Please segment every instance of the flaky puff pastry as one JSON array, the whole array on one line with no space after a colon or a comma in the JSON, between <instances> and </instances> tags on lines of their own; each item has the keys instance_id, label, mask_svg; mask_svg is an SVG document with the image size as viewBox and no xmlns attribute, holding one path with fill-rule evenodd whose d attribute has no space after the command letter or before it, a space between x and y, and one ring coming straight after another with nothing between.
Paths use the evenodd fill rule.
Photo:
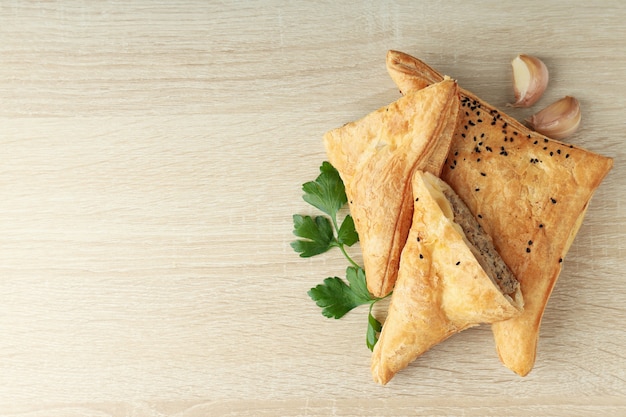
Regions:
<instances>
[{"instance_id":1,"label":"flaky puff pastry","mask_svg":"<svg viewBox=\"0 0 626 417\"><path fill-rule=\"evenodd\" d=\"M427 170L439 176L448 151L459 110L458 88L456 83L448 78L422 90L413 92L359 120L330 131L324 135L324 143L330 163L338 170L344 183L351 213L359 237L368 289L374 295L380 297L387 295L392 289L396 279L400 256L410 225L413 206L411 198L410 182L411 174L417 169Z\"/></svg>"},{"instance_id":2,"label":"flaky puff pastry","mask_svg":"<svg viewBox=\"0 0 626 417\"><path fill-rule=\"evenodd\" d=\"M513 118L490 105L466 90L461 89L461 109L447 161L441 176L464 201L485 230L493 239L495 247L520 282L525 304L524 313L514 319L496 323L492 327L498 353L503 364L521 376L526 375L534 366L540 325L545 307L561 270L563 260L581 224L592 195L612 167L613 160L578 147L551 139L530 130ZM443 76L420 60L401 52L389 51L387 57L387 71L404 95L442 80Z\"/></svg>"},{"instance_id":3,"label":"flaky puff pastry","mask_svg":"<svg viewBox=\"0 0 626 417\"><path fill-rule=\"evenodd\" d=\"M443 191L448 185L431 174L416 170L412 183L412 193L414 201L414 213L408 239L402 253L398 277L392 296L387 316L379 339L373 351L371 367L373 378L378 383L385 384L399 371L432 347L456 333L481 323L492 323L519 315L522 307L518 296L507 297L482 268L460 226L455 223L453 210Z\"/></svg>"}]
</instances>

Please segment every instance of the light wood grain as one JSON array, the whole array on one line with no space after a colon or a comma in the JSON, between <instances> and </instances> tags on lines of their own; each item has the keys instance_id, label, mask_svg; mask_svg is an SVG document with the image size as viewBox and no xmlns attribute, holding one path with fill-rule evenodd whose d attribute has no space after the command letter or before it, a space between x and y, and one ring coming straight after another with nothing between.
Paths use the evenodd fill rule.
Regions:
<instances>
[{"instance_id":1,"label":"light wood grain","mask_svg":"<svg viewBox=\"0 0 626 417\"><path fill-rule=\"evenodd\" d=\"M625 175L626 9L623 2L457 2L212 2L186 0L121 2L1 2L0 16L0 416L179 416L468 415L618 416L626 414L626 281L624 277L626 217ZM541 56L551 70L551 84L540 106L568 94L580 98L584 124L570 142L615 158L615 168L596 193L545 314L536 367L527 378L517 377L499 363L488 326L469 330L432 349L384 388L371 383L365 337L366 312L358 309L339 321L325 319L305 293L325 277L342 274L346 265L339 252L303 261L290 248L293 213L313 213L300 198L302 183L314 178L324 155L321 134L397 99L398 93L385 71L384 55L389 48L415 54L499 108L512 99L509 61L520 51ZM529 110L514 110L515 117L529 116Z\"/></svg>"}]
</instances>

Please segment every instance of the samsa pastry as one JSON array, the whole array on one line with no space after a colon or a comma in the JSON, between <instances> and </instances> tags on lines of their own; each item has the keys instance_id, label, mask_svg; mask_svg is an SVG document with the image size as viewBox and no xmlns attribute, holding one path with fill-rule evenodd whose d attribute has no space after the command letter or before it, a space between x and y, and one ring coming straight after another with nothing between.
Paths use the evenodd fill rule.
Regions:
<instances>
[{"instance_id":1,"label":"samsa pastry","mask_svg":"<svg viewBox=\"0 0 626 417\"><path fill-rule=\"evenodd\" d=\"M460 89L461 107L448 157L441 176L463 200L484 229L493 239L495 247L520 282L525 304L524 313L513 319L493 324L492 328L498 353L502 362L519 375L525 375L534 367L540 323L546 304L559 275L566 254L581 224L592 195L612 167L613 160L581 148L554 140L530 130L513 118L490 105L466 90ZM443 76L418 59L398 51L389 51L387 57L387 71L404 95L442 80Z\"/></svg>"},{"instance_id":2,"label":"samsa pastry","mask_svg":"<svg viewBox=\"0 0 626 417\"><path fill-rule=\"evenodd\" d=\"M411 198L410 179L415 169L423 169L439 175L448 152L459 109L458 86L450 78L422 90L415 91L357 121L325 133L324 142L330 163L337 169L344 183L351 213L359 236L368 289L374 295L380 297L387 295L392 289L396 279L401 249L405 243L411 220L413 206Z\"/></svg>"},{"instance_id":3,"label":"samsa pastry","mask_svg":"<svg viewBox=\"0 0 626 417\"><path fill-rule=\"evenodd\" d=\"M431 174L416 170L412 184L412 192L414 208L413 219L407 242L402 252L398 277L392 296L387 316L379 339L374 348L371 367L374 380L385 385L395 374L436 344L463 330L481 323L491 323L518 316L523 307L523 300L517 280L495 250L491 238L485 233L462 201L446 183Z\"/></svg>"}]
</instances>

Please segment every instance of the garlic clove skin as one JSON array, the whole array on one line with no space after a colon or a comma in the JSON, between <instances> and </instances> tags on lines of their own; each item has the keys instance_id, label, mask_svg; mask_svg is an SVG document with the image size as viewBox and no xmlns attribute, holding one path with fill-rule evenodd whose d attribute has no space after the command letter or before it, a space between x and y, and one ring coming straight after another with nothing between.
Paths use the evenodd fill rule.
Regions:
<instances>
[{"instance_id":1,"label":"garlic clove skin","mask_svg":"<svg viewBox=\"0 0 626 417\"><path fill-rule=\"evenodd\" d=\"M566 96L533 115L529 118L526 121L532 129L552 139L562 139L567 137L574 133L578 128L580 124L581 118L580 104L576 98L570 96Z\"/></svg>"},{"instance_id":2,"label":"garlic clove skin","mask_svg":"<svg viewBox=\"0 0 626 417\"><path fill-rule=\"evenodd\" d=\"M549 77L548 69L542 61L535 57L527 55L519 54L511 63L513 71L513 85L516 102L508 105L515 107L528 107L537 102L547 88Z\"/></svg>"}]
</instances>

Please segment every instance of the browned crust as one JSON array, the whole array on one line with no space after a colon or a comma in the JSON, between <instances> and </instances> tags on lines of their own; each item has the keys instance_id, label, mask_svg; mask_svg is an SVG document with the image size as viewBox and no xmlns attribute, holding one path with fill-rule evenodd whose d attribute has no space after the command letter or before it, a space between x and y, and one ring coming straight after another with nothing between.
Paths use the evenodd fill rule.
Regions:
<instances>
[{"instance_id":1,"label":"browned crust","mask_svg":"<svg viewBox=\"0 0 626 417\"><path fill-rule=\"evenodd\" d=\"M446 165L441 176L457 192L493 239L498 251L520 282L525 304L525 312L518 317L492 326L498 353L503 363L519 375L526 375L534 366L540 323L547 302L561 270L562 262L574 238L591 197L612 167L613 160L578 147L548 138L530 130L513 118L495 108L466 90L461 89L461 109ZM403 93L421 88L442 76L418 59L396 51L389 51L387 58L387 68L392 78Z\"/></svg>"},{"instance_id":2,"label":"browned crust","mask_svg":"<svg viewBox=\"0 0 626 417\"><path fill-rule=\"evenodd\" d=\"M396 280L400 254L410 227L412 208L410 193L410 176L415 169L427 169L439 175L446 157L440 150L449 148L459 109L458 88L455 82L446 80L427 89L414 92L358 120L326 133L324 137L324 142L330 162L337 168L345 185L350 208L360 240L369 291L376 296L385 296L391 291Z\"/></svg>"},{"instance_id":3,"label":"browned crust","mask_svg":"<svg viewBox=\"0 0 626 417\"><path fill-rule=\"evenodd\" d=\"M429 173L415 171L412 183L412 199L414 203L414 214L408 239L402 251L401 264L386 320L379 339L373 351L371 367L373 380L384 385L398 372L433 346L464 329L483 323L489 323L514 317L520 313L509 297L505 297L498 286L488 277L463 237L462 231L445 215L427 183L434 184L440 189L447 187L443 182Z\"/></svg>"}]
</instances>

